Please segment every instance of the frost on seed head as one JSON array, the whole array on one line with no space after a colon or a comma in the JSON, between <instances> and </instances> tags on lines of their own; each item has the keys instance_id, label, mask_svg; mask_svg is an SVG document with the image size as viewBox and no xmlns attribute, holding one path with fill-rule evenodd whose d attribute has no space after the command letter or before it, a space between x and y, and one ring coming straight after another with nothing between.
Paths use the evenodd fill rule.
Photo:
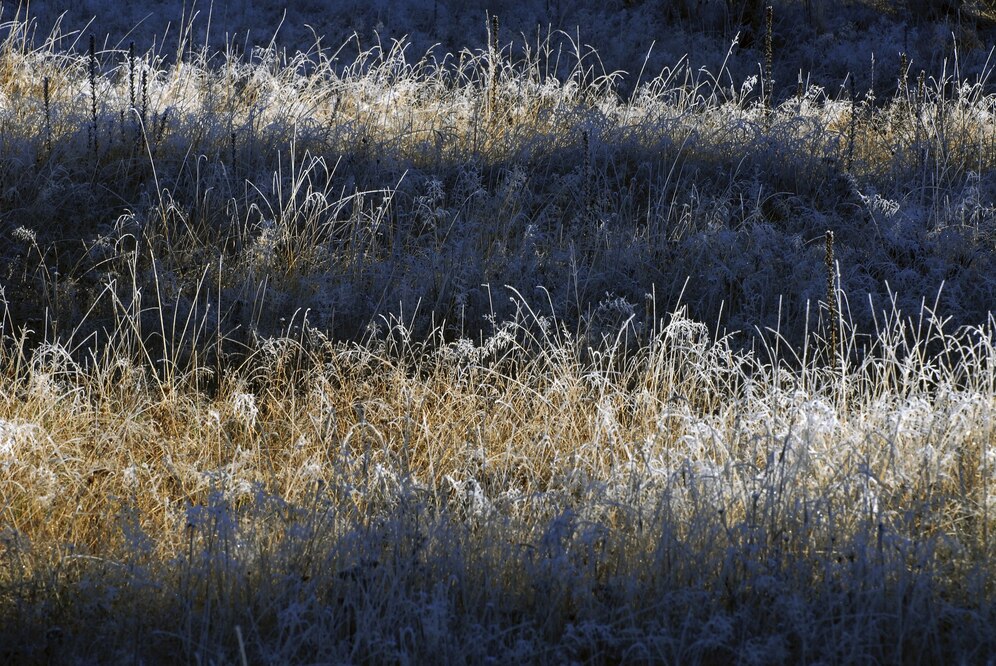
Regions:
<instances>
[{"instance_id":1,"label":"frost on seed head","mask_svg":"<svg viewBox=\"0 0 996 666\"><path fill-rule=\"evenodd\" d=\"M35 243L37 239L34 231L23 226L19 226L12 232L12 236L17 240L29 243Z\"/></svg>"},{"instance_id":2,"label":"frost on seed head","mask_svg":"<svg viewBox=\"0 0 996 666\"><path fill-rule=\"evenodd\" d=\"M244 392L239 392L232 395L230 406L235 417L243 423L246 427L251 428L255 427L259 412L255 396L253 394Z\"/></svg>"}]
</instances>

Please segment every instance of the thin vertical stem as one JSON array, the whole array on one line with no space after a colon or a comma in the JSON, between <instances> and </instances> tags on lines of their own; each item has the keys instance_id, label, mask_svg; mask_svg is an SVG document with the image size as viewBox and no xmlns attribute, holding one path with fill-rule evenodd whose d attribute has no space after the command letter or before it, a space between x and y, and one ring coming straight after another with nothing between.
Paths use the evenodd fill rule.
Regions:
<instances>
[{"instance_id":1,"label":"thin vertical stem","mask_svg":"<svg viewBox=\"0 0 996 666\"><path fill-rule=\"evenodd\" d=\"M834 235L832 230L827 230L825 237L825 255L827 299L829 309L830 329L829 356L832 367L837 367L839 351L839 307L836 286L836 274L834 252Z\"/></svg>"},{"instance_id":2,"label":"thin vertical stem","mask_svg":"<svg viewBox=\"0 0 996 666\"><path fill-rule=\"evenodd\" d=\"M497 96L499 57L499 20L497 15L491 15L488 28L489 48L489 70L488 93L488 112L489 120L493 125L497 118L498 112L497 105L498 103Z\"/></svg>"},{"instance_id":3,"label":"thin vertical stem","mask_svg":"<svg viewBox=\"0 0 996 666\"><path fill-rule=\"evenodd\" d=\"M854 152L855 145L857 116L853 77L848 78L849 86L850 108L850 115L848 129L847 162L847 169L849 172L853 170Z\"/></svg>"},{"instance_id":4,"label":"thin vertical stem","mask_svg":"<svg viewBox=\"0 0 996 666\"><path fill-rule=\"evenodd\" d=\"M766 110L770 112L773 106L773 7L769 4L766 8L765 22L766 20L765 45L765 79L764 83L765 91L765 97L764 101Z\"/></svg>"},{"instance_id":5,"label":"thin vertical stem","mask_svg":"<svg viewBox=\"0 0 996 666\"><path fill-rule=\"evenodd\" d=\"M43 80L43 92L45 123L45 141L46 153L50 156L52 152L52 133L51 114L50 91L50 78L46 76Z\"/></svg>"},{"instance_id":6,"label":"thin vertical stem","mask_svg":"<svg viewBox=\"0 0 996 666\"><path fill-rule=\"evenodd\" d=\"M97 64L95 44L95 36L90 34L89 47L89 78L91 97L91 124L90 129L94 163L96 164L98 158L99 146L97 132L98 131L96 78L97 68Z\"/></svg>"}]
</instances>

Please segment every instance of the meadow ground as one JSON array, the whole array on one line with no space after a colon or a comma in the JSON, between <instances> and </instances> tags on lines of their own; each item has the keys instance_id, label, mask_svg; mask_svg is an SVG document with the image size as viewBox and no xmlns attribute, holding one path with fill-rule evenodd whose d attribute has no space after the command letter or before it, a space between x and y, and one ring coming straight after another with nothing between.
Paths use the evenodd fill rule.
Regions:
<instances>
[{"instance_id":1,"label":"meadow ground","mask_svg":"<svg viewBox=\"0 0 996 666\"><path fill-rule=\"evenodd\" d=\"M996 300L996 102L987 59L965 53L924 73L907 52L870 87L832 79L832 66L789 90L772 86L790 22L760 28L750 49L733 44L715 70L677 63L628 75L605 70L596 51L552 33L536 41L513 40L498 19L483 21L481 49L413 55L407 41L290 53L275 46L217 51L195 44L190 23L174 51L43 36L19 16L5 24L0 51L0 607L0 661L15 663L512 663L984 663L996 653L996 343L991 309ZM739 77L749 58L760 64L757 77ZM806 16L788 1L773 11Z\"/></svg>"}]
</instances>

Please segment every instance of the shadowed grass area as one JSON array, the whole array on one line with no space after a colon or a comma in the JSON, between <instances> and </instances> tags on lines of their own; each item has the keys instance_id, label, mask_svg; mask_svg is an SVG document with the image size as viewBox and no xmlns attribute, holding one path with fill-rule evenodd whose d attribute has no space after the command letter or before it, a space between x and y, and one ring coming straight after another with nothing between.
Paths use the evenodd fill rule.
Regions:
<instances>
[{"instance_id":1,"label":"shadowed grass area","mask_svg":"<svg viewBox=\"0 0 996 666\"><path fill-rule=\"evenodd\" d=\"M0 257L7 300L15 321L79 340L114 329L119 310L148 305L140 334L168 337L156 349L213 338L215 354L239 353L254 332L273 336L307 308L309 320L338 339L360 339L379 316L417 313L414 330L423 337L439 323L451 339L487 331L490 315L511 316L505 299L493 300L484 285L511 286L531 299L550 299L557 315L576 331L601 303L621 298L635 306L636 323L649 325L642 303L653 293L662 311L687 304L693 317L729 331L777 328L795 344L820 324L807 306L825 294L821 242L827 228L835 231L841 288L853 297L848 318L870 331L876 313L895 296L908 314L941 291L940 310L958 326L985 321L993 298L994 127L987 67L973 80L959 80L954 69L917 77L909 62L893 97L884 101L851 85L833 93L813 85L767 109L758 79L735 83L725 67L715 74L682 63L655 76L645 72L628 100L614 92L623 75L601 71L597 53L578 46L573 71L559 79L561 53L542 43L411 59L403 42L364 51L348 66L319 48L291 57L273 47L243 55L190 51L177 63L151 52L56 50L59 32L35 48L25 23L8 23L0 66L5 93L0 121L2 231L9 240Z\"/></svg>"}]
</instances>

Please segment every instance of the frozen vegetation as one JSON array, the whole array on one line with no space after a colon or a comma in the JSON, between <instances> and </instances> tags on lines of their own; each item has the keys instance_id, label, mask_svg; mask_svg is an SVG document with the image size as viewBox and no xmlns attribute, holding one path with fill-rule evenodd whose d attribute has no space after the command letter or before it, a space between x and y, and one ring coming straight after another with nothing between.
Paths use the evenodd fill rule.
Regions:
<instances>
[{"instance_id":1,"label":"frozen vegetation","mask_svg":"<svg viewBox=\"0 0 996 666\"><path fill-rule=\"evenodd\" d=\"M982 663L996 653L996 339L996 95L991 80L992 15L986 3L963 2L960 15L873 2L710 2L541 3L418 3L297 3L285 12L233 1L200 8L151 2L116 11L83 1L59 19L45 3L28 17L4 4L0 78L0 661L108 663Z\"/></svg>"}]
</instances>

